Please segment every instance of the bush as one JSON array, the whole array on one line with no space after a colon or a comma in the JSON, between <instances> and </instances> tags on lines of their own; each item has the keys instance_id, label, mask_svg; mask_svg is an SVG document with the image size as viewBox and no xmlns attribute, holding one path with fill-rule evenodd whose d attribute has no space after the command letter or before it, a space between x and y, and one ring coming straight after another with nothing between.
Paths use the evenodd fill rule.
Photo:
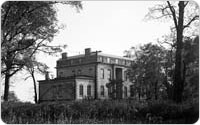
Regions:
<instances>
[{"instance_id":1,"label":"bush","mask_svg":"<svg viewBox=\"0 0 200 125\"><path fill-rule=\"evenodd\" d=\"M35 124L52 123L101 123L99 124L106 123L193 123L197 121L198 117L198 102L189 103L177 104L167 101L151 101L147 102L143 101L125 100L92 100L94 101L88 100L84 100L80 101L74 101L59 103L61 102L45 103L40 104L20 103L8 103L6 102L2 103L2 120L6 123L22 123L20 124L29 123Z\"/></svg>"}]
</instances>

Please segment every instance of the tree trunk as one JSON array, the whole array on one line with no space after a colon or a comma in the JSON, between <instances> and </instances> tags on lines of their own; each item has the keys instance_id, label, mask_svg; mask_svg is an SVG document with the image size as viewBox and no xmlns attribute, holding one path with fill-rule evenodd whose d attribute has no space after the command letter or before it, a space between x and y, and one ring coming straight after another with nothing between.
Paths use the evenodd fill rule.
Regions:
<instances>
[{"instance_id":1,"label":"tree trunk","mask_svg":"<svg viewBox=\"0 0 200 125\"><path fill-rule=\"evenodd\" d=\"M154 93L155 99L156 101L158 97L157 92L157 87L158 81L156 80L154 88Z\"/></svg>"},{"instance_id":2,"label":"tree trunk","mask_svg":"<svg viewBox=\"0 0 200 125\"><path fill-rule=\"evenodd\" d=\"M141 88L137 89L139 90L138 95L140 101L141 95Z\"/></svg>"},{"instance_id":3,"label":"tree trunk","mask_svg":"<svg viewBox=\"0 0 200 125\"><path fill-rule=\"evenodd\" d=\"M172 99L173 93L172 95L173 91L173 86L168 82L166 77L168 76L166 76L163 82L164 86L165 85L167 93L167 96L169 100L173 100Z\"/></svg>"},{"instance_id":4,"label":"tree trunk","mask_svg":"<svg viewBox=\"0 0 200 125\"><path fill-rule=\"evenodd\" d=\"M34 94L34 99L35 103L38 103L37 96L37 90L35 77L33 72L31 75L33 80L34 86L34 92L35 96Z\"/></svg>"},{"instance_id":5,"label":"tree trunk","mask_svg":"<svg viewBox=\"0 0 200 125\"><path fill-rule=\"evenodd\" d=\"M8 101L9 89L9 87L10 75L8 70L5 75L5 81L4 94L4 101Z\"/></svg>"},{"instance_id":6,"label":"tree trunk","mask_svg":"<svg viewBox=\"0 0 200 125\"><path fill-rule=\"evenodd\" d=\"M179 7L179 16L178 20L177 35L176 57L175 64L175 70L174 87L173 100L178 103L182 102L183 85L183 73L182 68L183 70L182 66L183 68L182 59L182 47L183 41L182 43L183 35L183 28L184 12L184 1L180 1L178 5Z\"/></svg>"}]
</instances>

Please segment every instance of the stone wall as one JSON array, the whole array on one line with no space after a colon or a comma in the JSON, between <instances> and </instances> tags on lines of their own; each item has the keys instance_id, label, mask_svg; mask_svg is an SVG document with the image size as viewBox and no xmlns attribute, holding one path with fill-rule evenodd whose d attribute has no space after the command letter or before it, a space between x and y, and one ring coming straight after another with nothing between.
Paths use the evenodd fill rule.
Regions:
<instances>
[{"instance_id":1,"label":"stone wall","mask_svg":"<svg viewBox=\"0 0 200 125\"><path fill-rule=\"evenodd\" d=\"M94 98L94 80L86 79L76 79L76 99L83 99L89 97L87 94L87 86L90 85L91 87L91 96L90 97ZM83 96L80 95L80 85L83 85Z\"/></svg>"},{"instance_id":2,"label":"stone wall","mask_svg":"<svg viewBox=\"0 0 200 125\"><path fill-rule=\"evenodd\" d=\"M73 66L72 67L60 68L57 69L57 75L58 79L60 77L64 77L73 76L75 73L76 77L77 75L82 75L93 76L94 78L95 70L95 64L89 64L85 65ZM79 70L81 70L81 73L79 74Z\"/></svg>"},{"instance_id":3,"label":"stone wall","mask_svg":"<svg viewBox=\"0 0 200 125\"><path fill-rule=\"evenodd\" d=\"M62 80L63 81L56 80L58 81L54 80L45 80L47 81L40 82L39 87L39 98L41 102L44 101L48 101L65 100L73 100L75 97L74 86L75 88L74 84L75 85L73 80L68 81Z\"/></svg>"},{"instance_id":4,"label":"stone wall","mask_svg":"<svg viewBox=\"0 0 200 125\"><path fill-rule=\"evenodd\" d=\"M98 64L97 69L97 91L98 99L107 99L109 98L108 93L108 88L106 86L107 83L109 83L109 77L108 70L112 71L111 72L111 77L112 79L116 79L116 74L114 73L116 73L115 69L118 68L122 68L122 80L124 81L123 84L122 91L123 89L122 98L127 98L130 97L130 85L134 84L133 83L129 81L131 80L125 78L125 70L126 72L128 68L127 67L117 66L110 65L101 63L102 64ZM101 95L101 86L104 86L104 96ZM105 70L104 71L104 78L101 78L101 69ZM124 91L124 87L127 87L127 97L125 95Z\"/></svg>"},{"instance_id":5,"label":"stone wall","mask_svg":"<svg viewBox=\"0 0 200 125\"><path fill-rule=\"evenodd\" d=\"M108 90L106 86L107 83L109 83L108 70L111 70L111 79L113 74L112 75L113 70L112 72L112 67L111 65L103 64L98 64L97 69L97 95L98 99L108 99ZM101 86L104 86L104 96L101 95ZM104 78L101 78L101 69L105 70L104 71Z\"/></svg>"}]
</instances>

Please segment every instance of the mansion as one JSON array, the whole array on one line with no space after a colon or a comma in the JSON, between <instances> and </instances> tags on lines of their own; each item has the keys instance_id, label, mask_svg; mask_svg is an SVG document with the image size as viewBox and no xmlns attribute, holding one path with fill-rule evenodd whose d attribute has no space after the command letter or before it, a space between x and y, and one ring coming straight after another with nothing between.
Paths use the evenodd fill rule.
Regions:
<instances>
[{"instance_id":1,"label":"mansion","mask_svg":"<svg viewBox=\"0 0 200 125\"><path fill-rule=\"evenodd\" d=\"M131 90L133 83L129 79L127 75L127 70L130 68L132 61L130 58L123 57L105 54L101 53L101 51L96 51L92 52L90 48L86 48L84 54L73 56L68 57L66 53L62 53L62 57L57 62L56 68L57 72L57 77L54 79L49 79L48 75L46 75L46 79L39 82L39 102L48 101L52 101L59 100L57 101L74 100L83 99L87 97L97 99L107 99L112 98L108 95L117 87L108 88L107 85L110 81L115 80L115 81L120 80L122 81L122 85L120 94L115 94L114 97L123 98L129 98L131 95Z\"/></svg>"}]
</instances>

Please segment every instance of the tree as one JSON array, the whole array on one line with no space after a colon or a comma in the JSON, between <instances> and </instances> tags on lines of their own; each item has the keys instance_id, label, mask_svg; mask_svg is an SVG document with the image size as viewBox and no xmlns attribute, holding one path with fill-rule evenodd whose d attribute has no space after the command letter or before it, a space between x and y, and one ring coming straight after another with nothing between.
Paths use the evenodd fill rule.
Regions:
<instances>
[{"instance_id":1,"label":"tree","mask_svg":"<svg viewBox=\"0 0 200 125\"><path fill-rule=\"evenodd\" d=\"M165 51L164 49L155 44L153 44L149 43L139 47L139 49L135 49L134 47L131 48L135 51L133 56L135 57L131 69L128 74L129 74L131 80L134 81L135 81L135 88L138 93L139 100L142 97L140 96L144 96L148 99L152 99L154 96L154 98L156 101L159 97L159 92L163 87L162 81L163 77L163 71L162 73L163 66L161 62L162 62Z\"/></svg>"},{"instance_id":2,"label":"tree","mask_svg":"<svg viewBox=\"0 0 200 125\"><path fill-rule=\"evenodd\" d=\"M175 46L176 51L175 52L175 66L173 85L174 84L173 90L174 88L173 95L173 100L178 103L182 102L182 96L184 88L185 76L184 72L185 70L185 64L184 60L182 56L183 50L183 44L184 32L186 28L190 27L192 23L193 23L199 19L199 15L195 13L190 13L190 16L185 16L186 9L187 5L191 4L191 2L187 1L183 1L175 2L173 5L172 2L167 1L167 3L165 4L158 5L153 8L150 9L150 13L149 14L151 15L156 12L156 13L160 13L159 16L153 16L153 18L167 18L172 19L172 20L174 24L174 28L176 35L175 34L176 39ZM176 2L178 6L175 6Z\"/></svg>"},{"instance_id":3,"label":"tree","mask_svg":"<svg viewBox=\"0 0 200 125\"><path fill-rule=\"evenodd\" d=\"M174 53L173 48L170 50L166 50L161 63L163 68L163 80L162 82L166 89L166 92L167 98L171 100L173 96L173 87L174 71Z\"/></svg>"},{"instance_id":4,"label":"tree","mask_svg":"<svg viewBox=\"0 0 200 125\"><path fill-rule=\"evenodd\" d=\"M8 101L17 102L19 102L19 100L14 92L15 91L10 91L8 97ZM3 96L1 96L2 101L3 100Z\"/></svg>"},{"instance_id":5,"label":"tree","mask_svg":"<svg viewBox=\"0 0 200 125\"><path fill-rule=\"evenodd\" d=\"M9 82L10 78L24 67L28 58L30 58L38 51L40 51L51 54L61 51L61 46L51 46L47 44L52 41L54 36L60 28L57 24L56 13L55 9L54 9L53 5L57 3L52 1L48 2L44 1L36 1L38 2L30 1L9 1L2 4L1 15L1 26L2 30L1 45L1 60L2 64L1 69L1 74L6 76L5 78L4 100L8 101L9 86ZM60 3L72 5L78 8L82 7L80 2L72 1L72 2L69 1L65 2ZM23 56L28 51L30 55Z\"/></svg>"},{"instance_id":6,"label":"tree","mask_svg":"<svg viewBox=\"0 0 200 125\"><path fill-rule=\"evenodd\" d=\"M183 49L183 56L185 63L185 69L184 73L186 77L185 78L184 88L183 97L185 99L193 99L198 98L199 88L199 38L198 36L194 38L188 38L184 40Z\"/></svg>"},{"instance_id":7,"label":"tree","mask_svg":"<svg viewBox=\"0 0 200 125\"><path fill-rule=\"evenodd\" d=\"M109 92L108 93L109 97L113 99L122 99L122 93L123 81L121 79L118 79L114 80L110 80L110 82L106 84L106 88L107 87Z\"/></svg>"},{"instance_id":8,"label":"tree","mask_svg":"<svg viewBox=\"0 0 200 125\"><path fill-rule=\"evenodd\" d=\"M46 64L39 62L36 60L35 56L34 56L29 59L31 60L27 60L27 61L24 68L25 68L25 70L31 75L25 78L26 81L30 76L32 78L34 87L34 99L35 103L38 103L38 100L37 95L38 97L37 91L37 87L36 82L35 73L39 73L43 75L46 75L48 67Z\"/></svg>"},{"instance_id":9,"label":"tree","mask_svg":"<svg viewBox=\"0 0 200 125\"><path fill-rule=\"evenodd\" d=\"M140 46L139 49L134 47L133 47L129 50L127 50L126 49L125 54L129 54L124 56L129 57L133 57L134 59L134 60L131 66L131 69L128 70L128 75L130 79L130 80L135 82L134 87L133 86L135 93L134 92L135 97L137 93L139 99L140 101L141 96L143 96L144 95L143 90L145 89L144 78L144 74L145 70L143 66L144 66L145 61L144 58L141 58L142 53L143 53Z\"/></svg>"}]
</instances>

